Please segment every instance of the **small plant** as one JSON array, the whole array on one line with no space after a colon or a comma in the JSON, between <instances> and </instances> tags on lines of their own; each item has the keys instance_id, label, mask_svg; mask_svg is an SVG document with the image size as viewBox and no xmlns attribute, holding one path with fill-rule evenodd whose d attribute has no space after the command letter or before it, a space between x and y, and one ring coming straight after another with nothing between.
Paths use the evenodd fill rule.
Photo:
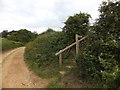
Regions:
<instances>
[{"instance_id":1,"label":"small plant","mask_svg":"<svg viewBox=\"0 0 120 90\"><path fill-rule=\"evenodd\" d=\"M48 84L47 88L62 88L62 85L61 85L59 80L57 79L52 81Z\"/></svg>"}]
</instances>

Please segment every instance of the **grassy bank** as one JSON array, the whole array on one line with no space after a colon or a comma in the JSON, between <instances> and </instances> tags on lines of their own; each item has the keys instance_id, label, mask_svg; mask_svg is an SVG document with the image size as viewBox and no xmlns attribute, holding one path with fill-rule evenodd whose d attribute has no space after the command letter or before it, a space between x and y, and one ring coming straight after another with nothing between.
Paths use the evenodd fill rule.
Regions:
<instances>
[{"instance_id":1,"label":"grassy bank","mask_svg":"<svg viewBox=\"0 0 120 90\"><path fill-rule=\"evenodd\" d=\"M12 41L13 40L8 40L4 38L0 38L0 49L1 51L5 51L16 48L22 46L24 45L20 42Z\"/></svg>"}]
</instances>

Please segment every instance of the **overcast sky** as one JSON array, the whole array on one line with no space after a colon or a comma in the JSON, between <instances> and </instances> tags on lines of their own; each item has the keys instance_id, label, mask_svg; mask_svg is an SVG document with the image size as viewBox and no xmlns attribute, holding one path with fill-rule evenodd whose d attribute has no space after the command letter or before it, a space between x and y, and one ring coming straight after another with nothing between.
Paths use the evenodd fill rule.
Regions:
<instances>
[{"instance_id":1,"label":"overcast sky","mask_svg":"<svg viewBox=\"0 0 120 90\"><path fill-rule=\"evenodd\" d=\"M80 11L83 12L87 13L91 15L94 21L98 17L99 11L98 13L98 8L102 2L104 0L0 0L0 32L4 30L12 30L27 29L32 31L36 31L39 33L43 32L44 31L48 28L52 28L56 30L60 30L64 25L64 23L67 19L68 17L80 12Z\"/></svg>"}]
</instances>

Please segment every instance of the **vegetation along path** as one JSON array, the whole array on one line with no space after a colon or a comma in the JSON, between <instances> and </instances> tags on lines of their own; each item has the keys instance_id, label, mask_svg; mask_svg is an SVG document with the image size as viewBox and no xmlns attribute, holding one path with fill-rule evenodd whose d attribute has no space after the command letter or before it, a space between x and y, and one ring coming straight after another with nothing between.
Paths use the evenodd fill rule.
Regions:
<instances>
[{"instance_id":1,"label":"vegetation along path","mask_svg":"<svg viewBox=\"0 0 120 90\"><path fill-rule=\"evenodd\" d=\"M3 63L2 72L2 87L5 88L43 88L47 86L48 84L48 80L44 79L41 78L36 76L32 71L29 71L24 61L24 57L23 56L25 47L22 47L15 49L2 54L3 58L1 59L3 60L2 65Z\"/></svg>"}]
</instances>

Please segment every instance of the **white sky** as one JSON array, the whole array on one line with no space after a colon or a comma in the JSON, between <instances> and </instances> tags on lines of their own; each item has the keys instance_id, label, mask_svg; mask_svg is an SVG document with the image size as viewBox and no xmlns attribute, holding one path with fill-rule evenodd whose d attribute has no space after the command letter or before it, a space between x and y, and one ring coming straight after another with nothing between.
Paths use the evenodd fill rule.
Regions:
<instances>
[{"instance_id":1,"label":"white sky","mask_svg":"<svg viewBox=\"0 0 120 90\"><path fill-rule=\"evenodd\" d=\"M83 12L87 13L91 15L93 20L94 20L99 17L98 16L99 12L98 13L98 8L102 2L104 0L0 0L0 32L4 30L12 30L27 29L32 31L36 31L39 33L40 33L47 30L47 28L52 28L56 30L60 30L60 26L61 28L64 26L64 22L66 21L68 17L80 12L80 11Z\"/></svg>"}]
</instances>

